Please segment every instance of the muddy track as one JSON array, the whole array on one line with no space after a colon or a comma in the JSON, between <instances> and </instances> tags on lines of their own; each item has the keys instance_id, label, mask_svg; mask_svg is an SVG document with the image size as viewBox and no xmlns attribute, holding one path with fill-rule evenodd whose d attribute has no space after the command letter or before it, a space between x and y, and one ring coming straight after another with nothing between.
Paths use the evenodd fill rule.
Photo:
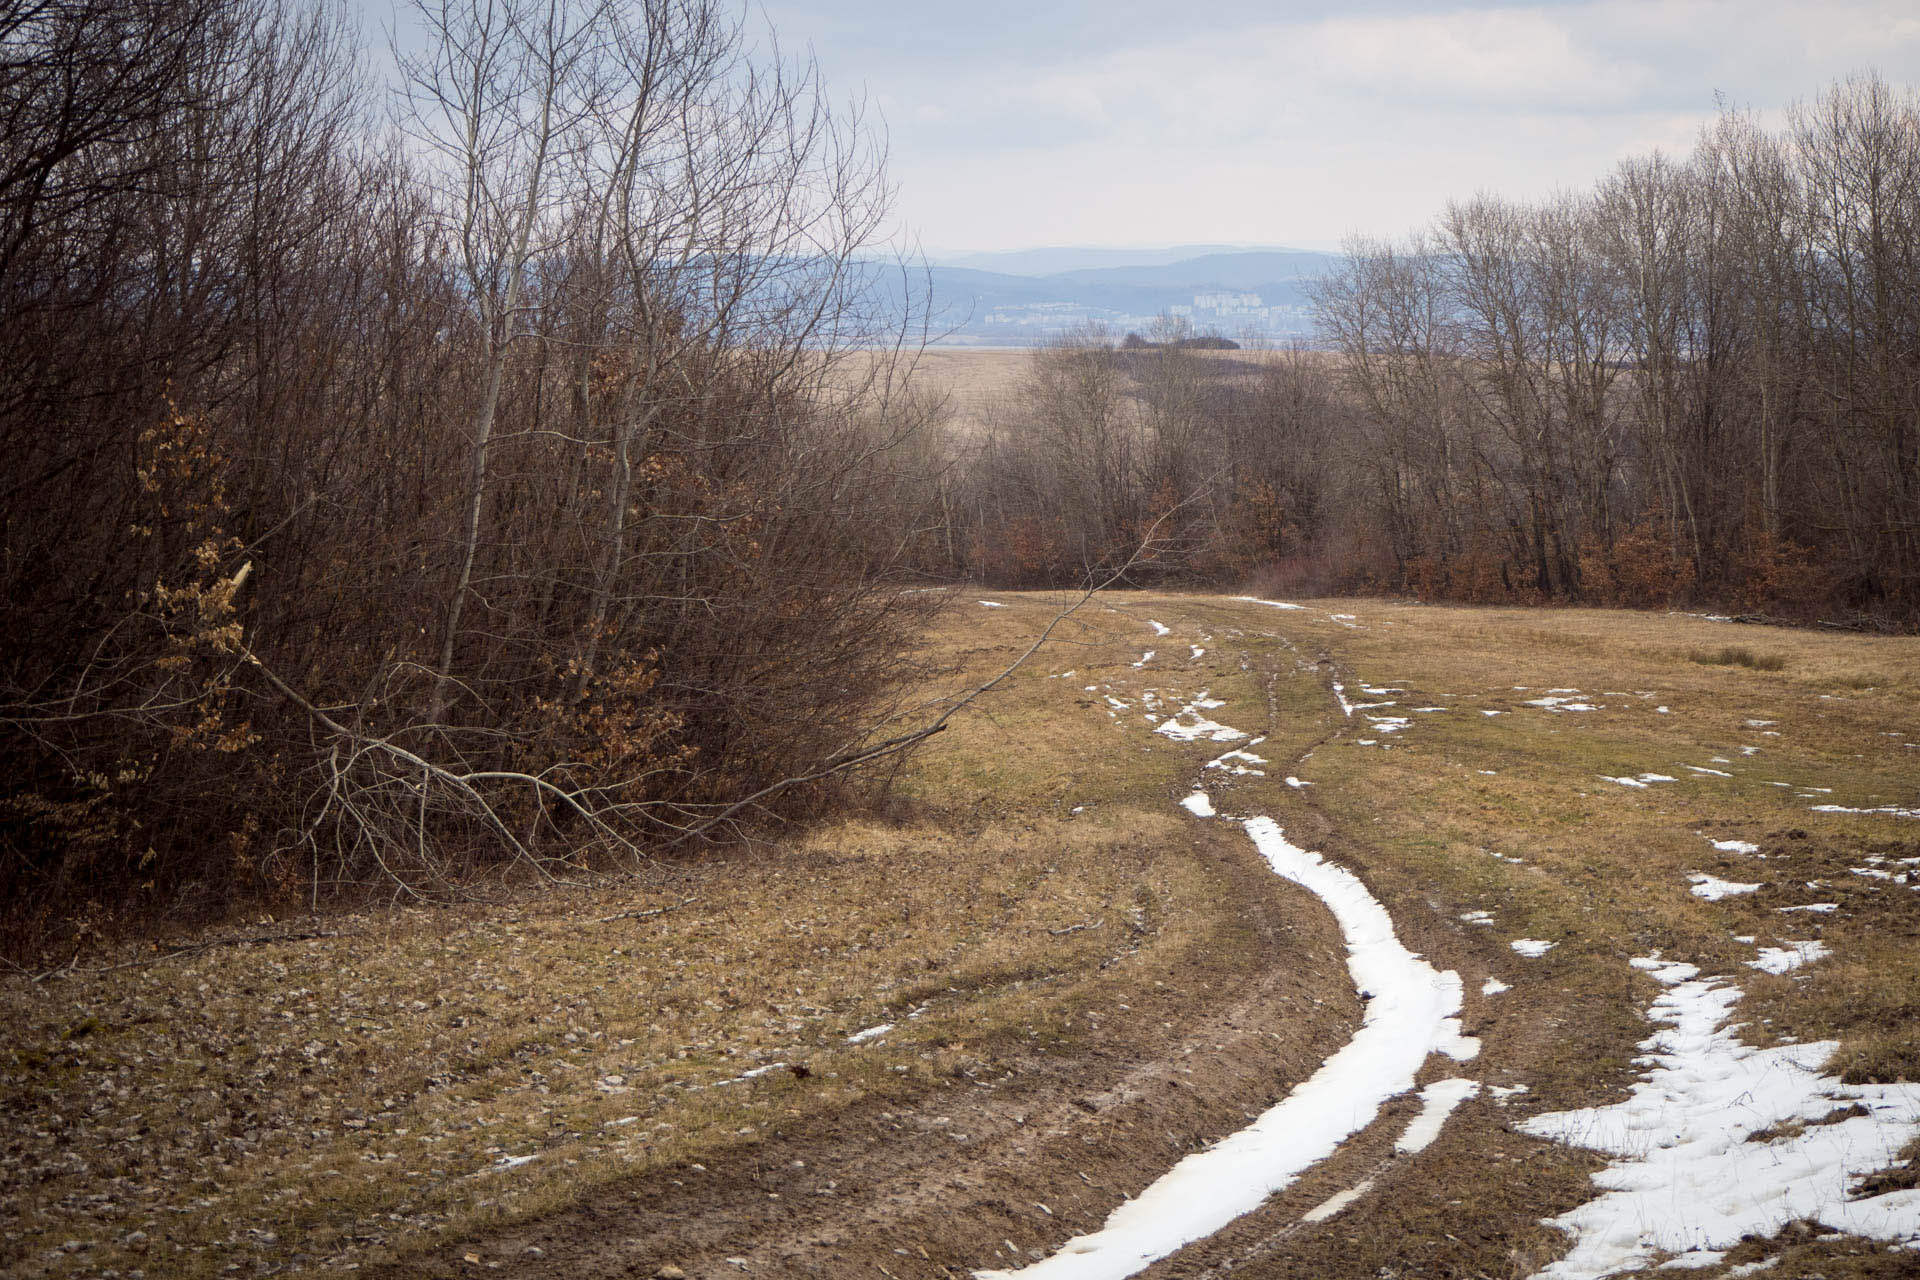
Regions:
<instances>
[{"instance_id":1,"label":"muddy track","mask_svg":"<svg viewBox=\"0 0 1920 1280\"><path fill-rule=\"evenodd\" d=\"M1342 963L1345 944L1323 903L1271 873L1236 827L1196 823L1195 855L1213 860L1232 886L1230 913L1254 945L1208 955L1183 989L1134 989L1094 1043L1078 1053L999 1058L980 1079L959 1079L908 1104L868 1100L824 1119L798 1124L694 1165L670 1168L595 1192L574 1207L377 1272L385 1276L472 1274L471 1254L509 1274L533 1276L649 1276L673 1267L690 1276L954 1276L979 1267L1015 1267L1043 1257L1067 1237L1097 1229L1109 1213L1186 1156L1241 1128L1307 1078L1354 1033L1363 1010ZM1260 673L1268 731L1277 728L1276 669ZM1337 725L1308 743L1307 754L1345 727ZM1384 1123L1413 1111L1409 1103L1391 1105Z\"/></svg>"},{"instance_id":2,"label":"muddy track","mask_svg":"<svg viewBox=\"0 0 1920 1280\"><path fill-rule=\"evenodd\" d=\"M1222 859L1237 887L1236 910L1259 943L1242 954L1220 956L1184 990L1141 990L1099 1047L1074 1056L1035 1056L996 1064L997 1079L959 1080L906 1106L869 1102L708 1160L609 1188L566 1211L387 1270L389 1276L470 1274L465 1254L477 1253L513 1275L646 1276L673 1265L690 1276L891 1274L900 1277L953 1275L970 1267L1027 1262L1053 1244L1041 1234L1086 1231L1182 1156L1238 1128L1312 1072L1354 1029L1361 1009L1336 959L1340 937L1317 902L1260 867L1237 831L1206 832L1204 856Z\"/></svg>"}]
</instances>

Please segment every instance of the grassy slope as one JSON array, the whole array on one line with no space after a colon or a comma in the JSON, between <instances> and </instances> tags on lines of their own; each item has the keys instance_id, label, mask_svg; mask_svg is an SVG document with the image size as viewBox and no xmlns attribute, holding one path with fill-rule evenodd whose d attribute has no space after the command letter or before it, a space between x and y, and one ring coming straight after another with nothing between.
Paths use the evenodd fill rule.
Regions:
<instances>
[{"instance_id":1,"label":"grassy slope","mask_svg":"<svg viewBox=\"0 0 1920 1280\"><path fill-rule=\"evenodd\" d=\"M1137 698L1213 692L1223 722L1266 733L1270 775L1218 788L1223 810L1272 812L1299 839L1359 869L1416 945L1478 985L1495 974L1516 990L1468 1002L1468 1019L1487 1042L1476 1076L1533 1090L1510 1104L1471 1103L1437 1147L1379 1192L1365 1233L1334 1223L1286 1239L1300 1274L1526 1274L1554 1248L1536 1220L1583 1195L1586 1159L1509 1133L1513 1115L1619 1097L1653 986L1624 962L1655 949L1742 977L1751 1036L1836 1037L1856 1078L1917 1078L1918 894L1849 869L1920 852L1920 823L1808 812L1811 803L1912 804L1920 765L1920 678L1913 641L1758 630L1647 615L1411 608L1364 601L1293 612L1204 597L1120 597L1090 607L1039 660L947 733L896 781L894 822L850 824L660 870L656 884L318 922L335 938L203 951L157 964L4 987L0 1196L19 1206L0 1241L0 1265L24 1272L216 1274L233 1262L380 1261L562 1211L602 1188L751 1152L772 1134L864 1107L928 1108L958 1090L1016 1089L1047 1060L1100 1086L1118 1056L1163 1054L1177 1014L1274 966L1309 974L1291 1052L1338 1043L1353 1012L1324 925L1298 921L1291 956L1253 946L1223 858L1251 856L1228 826L1191 821L1171 805L1215 748L1148 735ZM1006 663L1053 607L1046 597L1010 597L1004 610L962 599L929 644L944 690ZM1394 711L1445 705L1389 737L1342 718L1325 687L1331 677L1407 689ZM1826 939L1836 955L1792 978L1755 974L1735 936ZM1072 1214L992 1225L1038 1247L1098 1220L1109 1200L1090 1195ZM1829 1276L1876 1273L1886 1255L1832 1241L1792 1246ZM1769 884L1760 894L1708 903L1687 893L1690 870ZM1579 687L1602 711L1552 714L1524 702L1561 687ZM1333 1168L1274 1205L1275 1222L1345 1183ZM1731 642L1781 660L1778 671L1698 662ZM1598 777L1651 771L1684 779L1630 791ZM1005 1264L959 1235L949 1265ZM1705 837L1760 843L1764 860L1714 852ZM1516 936L1560 944L1537 962L1506 949ZM1772 910L1814 898L1843 905L1827 918ZM1215 1247L1251 1248L1272 1223L1249 1223ZM864 1047L845 1037L885 1021L899 1029ZM772 1061L801 1065L737 1084L719 1084ZM1493 912L1491 929L1458 920L1473 909Z\"/></svg>"}]
</instances>

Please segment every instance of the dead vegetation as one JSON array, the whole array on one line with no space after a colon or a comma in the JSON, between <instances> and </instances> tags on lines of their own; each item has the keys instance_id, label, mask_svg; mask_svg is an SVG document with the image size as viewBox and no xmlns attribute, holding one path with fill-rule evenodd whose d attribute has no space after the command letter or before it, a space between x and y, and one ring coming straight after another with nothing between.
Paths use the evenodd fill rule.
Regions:
<instances>
[{"instance_id":1,"label":"dead vegetation","mask_svg":"<svg viewBox=\"0 0 1920 1280\"><path fill-rule=\"evenodd\" d=\"M476 1264L542 1275L731 1274L744 1256L758 1274L940 1276L1057 1248L1190 1149L1245 1123L1344 1038L1357 1009L1323 915L1283 892L1229 825L1190 820L1171 805L1217 748L1149 734L1144 709L1210 690L1226 723L1268 735L1266 776L1208 776L1223 811L1263 811L1363 875L1412 947L1461 973L1471 994L1495 977L1513 990L1468 998L1467 1023L1484 1048L1467 1073L1515 1093L1471 1102L1417 1161L1392 1159L1399 1104L1341 1156L1226 1232L1162 1266L1168 1275L1256 1257L1312 1275L1532 1274L1559 1246L1538 1220L1586 1198L1587 1157L1513 1133L1519 1115L1616 1099L1631 1080L1651 987L1625 961L1658 950L1739 982L1748 1038L1838 1039L1835 1069L1855 1080L1915 1079L1916 892L1897 879L1920 848L1899 817L1813 811L1910 802L1920 671L1900 639L1772 631L1758 643L1787 660L1779 672L1691 662L1724 624L1670 615L1428 608L1346 600L1291 611L1206 597L1116 596L1096 605L896 777L890 817L685 862L644 888L509 895L493 904L261 923L215 935L332 934L159 955L148 949L90 952L55 977L6 980L5 1195L16 1205L3 1264L24 1274L217 1274L226 1268L389 1263L392 1274L459 1274ZM944 687L1003 668L1058 605L1044 597L955 600L924 655ZM1830 1276L1898 1275L1879 1245L1788 1233L1738 1253L1800 1262ZM1758 947L1815 938L1833 955L1783 976L1747 968ZM1380 1179L1361 1207L1315 1226L1299 1215L1366 1175ZM1765 883L1761 891L1709 902L1690 893L1689 873ZM1326 686L1337 677L1355 698L1399 704L1343 717ZM1592 712L1531 705L1577 686ZM1633 789L1606 780L1650 771L1677 779ZM1537 960L1507 947L1522 936L1557 944ZM1389 735L1366 717L1398 713L1411 723Z\"/></svg>"}]
</instances>

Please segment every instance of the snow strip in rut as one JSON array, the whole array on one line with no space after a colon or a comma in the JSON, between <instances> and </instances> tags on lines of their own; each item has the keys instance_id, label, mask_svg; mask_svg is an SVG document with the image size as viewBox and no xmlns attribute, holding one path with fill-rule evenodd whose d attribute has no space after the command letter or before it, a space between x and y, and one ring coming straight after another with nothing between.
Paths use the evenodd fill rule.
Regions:
<instances>
[{"instance_id":1,"label":"snow strip in rut","mask_svg":"<svg viewBox=\"0 0 1920 1280\"><path fill-rule=\"evenodd\" d=\"M1477 1055L1479 1044L1461 1031L1462 984L1457 972L1439 971L1400 944L1386 909L1353 873L1289 842L1272 818L1257 817L1244 822L1247 833L1274 871L1317 895L1333 913L1347 943L1349 971L1357 988L1370 996L1360 1030L1312 1076L1246 1128L1189 1157L1112 1214L1099 1231L1073 1239L1047 1259L1016 1271L978 1271L977 1280L1122 1280L1256 1208L1373 1121L1384 1101L1411 1089L1424 1062L1437 1050L1463 1062Z\"/></svg>"}]
</instances>

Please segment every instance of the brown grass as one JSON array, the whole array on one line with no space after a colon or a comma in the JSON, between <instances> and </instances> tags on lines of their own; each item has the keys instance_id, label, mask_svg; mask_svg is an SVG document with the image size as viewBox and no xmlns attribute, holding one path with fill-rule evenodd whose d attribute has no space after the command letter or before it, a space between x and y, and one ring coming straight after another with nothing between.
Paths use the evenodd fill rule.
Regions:
<instances>
[{"instance_id":1,"label":"brown grass","mask_svg":"<svg viewBox=\"0 0 1920 1280\"><path fill-rule=\"evenodd\" d=\"M1182 984L1245 984L1247 942L1223 859L1249 856L1225 824L1197 824L1172 806L1217 747L1154 738L1141 719L1148 689L1166 704L1211 689L1222 721L1266 735L1267 777L1209 778L1223 810L1272 812L1296 838L1351 865L1392 909L1403 938L1466 979L1477 1079L1531 1090L1466 1106L1441 1144L1382 1183L1365 1233L1340 1218L1284 1246L1299 1275L1526 1274L1551 1258L1556 1237L1536 1221L1583 1198L1588 1157L1513 1135L1514 1116L1623 1097L1653 986L1625 961L1657 950L1740 982L1749 1038L1838 1039L1835 1067L1855 1080L1920 1079L1911 992L1920 989L1920 925L1910 887L1854 872L1920 858L1920 824L1881 815L1821 814L1811 805L1913 804L1920 675L1910 640L1770 630L1753 633L1779 667L1693 661L1719 644L1717 623L1648 613L1433 608L1347 600L1292 612L1201 596L1123 596L1092 604L1039 659L961 720L894 782L891 822L855 822L660 868L655 882L446 909L234 926L235 934L318 927L339 936L209 950L168 960L122 947L82 957L81 967L154 962L3 987L0 1193L14 1206L0 1265L29 1273L217 1274L233 1263L309 1267L398 1259L564 1210L600 1189L750 1153L773 1134L874 1105L905 1115L957 1085L979 1091L1045 1057L1090 1080L1164 1031L1126 1008ZM1039 1249L1098 1221L1120 1192L1081 1190L1055 1220L1011 1196L974 1232L946 1225L947 1254L883 1260L900 1279L995 1262L1002 1238ZM1004 610L960 598L929 642L945 689L1006 664L1052 607L1054 598L998 594ZM1358 1179L1405 1115L1393 1109L1352 1153L1195 1255L1253 1249L1320 1196ZM1754 1246L1830 1276L1888 1274L1885 1251L1808 1236ZM1764 945L1819 936L1833 957L1786 977L1756 973L1738 934ZM1409 727L1394 735L1340 714L1325 686L1334 677L1360 702L1389 685ZM1346 980L1324 938L1302 929L1293 969L1333 1008ZM1766 884L1760 893L1707 903L1688 892L1691 871ZM1579 688L1596 712L1555 712L1527 704L1556 688ZM1558 943L1542 960L1521 960L1506 943L1525 936ZM1650 772L1679 779L1634 790L1603 779ZM1838 901L1834 915L1780 914L1779 906ZM1710 838L1757 842L1757 857L1714 850ZM890 1021L896 1030L860 1047L848 1035ZM1139 1186L1168 1157L1138 1159ZM1480 997L1488 975L1515 989Z\"/></svg>"},{"instance_id":2,"label":"brown grass","mask_svg":"<svg viewBox=\"0 0 1920 1280\"><path fill-rule=\"evenodd\" d=\"M1183 816L1166 802L1185 766L1179 754L1118 750L1088 731L1108 722L1037 668L953 730L895 785L899 824L855 822L660 868L654 882L452 908L236 925L228 934L324 931L333 937L211 949L170 959L136 947L109 948L47 981L10 980L0 994L5 1197L20 1208L0 1251L0 1266L62 1274L141 1265L183 1275L216 1274L231 1264L316 1266L399 1258L427 1244L561 1208L594 1186L751 1144L775 1126L881 1098L907 1105L926 1091L1022 1054L1071 1052L1093 1032L1080 1011L1126 1003L1126 992L1215 968L1236 950L1216 871L1191 853ZM1038 606L990 612L973 605L935 643L954 687L1008 661L1039 616ZM1068 639L1081 665L1121 668L1135 655L1084 624ZM871 1044L848 1045L850 1034L888 1022L897 1028Z\"/></svg>"},{"instance_id":3,"label":"brown grass","mask_svg":"<svg viewBox=\"0 0 1920 1280\"><path fill-rule=\"evenodd\" d=\"M1689 655L1692 661L1701 665L1720 666L1740 666L1751 670L1772 671L1782 670L1786 660L1778 654L1757 654L1745 647L1728 645L1713 651L1696 651Z\"/></svg>"}]
</instances>

